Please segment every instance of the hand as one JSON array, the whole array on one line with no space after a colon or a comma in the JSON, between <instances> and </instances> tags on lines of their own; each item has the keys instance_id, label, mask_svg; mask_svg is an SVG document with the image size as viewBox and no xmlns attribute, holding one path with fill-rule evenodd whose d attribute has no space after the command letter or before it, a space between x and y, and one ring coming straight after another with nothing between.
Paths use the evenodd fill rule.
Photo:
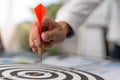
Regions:
<instances>
[{"instance_id":1,"label":"hand","mask_svg":"<svg viewBox=\"0 0 120 80\"><path fill-rule=\"evenodd\" d=\"M43 31L41 35L42 40L41 38L40 40L40 37L38 27L39 26L37 21L32 23L30 30L29 36L30 34L29 41L30 46L34 52L35 51L37 50L37 46L38 48L41 44L42 42L42 48L49 48L56 44L63 42L70 30L70 29L67 24L68 23L62 22L64 21L58 22L56 22L51 20L47 18L44 18L42 23L42 27Z\"/></svg>"}]
</instances>

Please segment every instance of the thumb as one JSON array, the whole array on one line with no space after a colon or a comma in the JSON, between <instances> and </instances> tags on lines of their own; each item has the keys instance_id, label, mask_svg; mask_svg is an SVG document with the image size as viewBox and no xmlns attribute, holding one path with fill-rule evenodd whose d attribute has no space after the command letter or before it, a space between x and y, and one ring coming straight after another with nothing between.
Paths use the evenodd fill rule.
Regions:
<instances>
[{"instance_id":1,"label":"thumb","mask_svg":"<svg viewBox=\"0 0 120 80\"><path fill-rule=\"evenodd\" d=\"M43 32L41 36L43 41L48 42L52 40L55 40L57 35L56 31L52 30L53 31L49 31Z\"/></svg>"}]
</instances>

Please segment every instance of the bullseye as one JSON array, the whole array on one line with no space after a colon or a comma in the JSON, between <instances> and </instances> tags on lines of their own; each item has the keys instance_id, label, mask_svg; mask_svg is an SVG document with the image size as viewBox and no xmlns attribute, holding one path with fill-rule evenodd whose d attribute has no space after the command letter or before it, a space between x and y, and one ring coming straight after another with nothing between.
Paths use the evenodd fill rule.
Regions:
<instances>
[{"instance_id":1,"label":"bullseye","mask_svg":"<svg viewBox=\"0 0 120 80\"><path fill-rule=\"evenodd\" d=\"M30 72L32 73L26 73L26 75L37 76L41 76L45 74L40 73L42 74L36 73Z\"/></svg>"}]
</instances>

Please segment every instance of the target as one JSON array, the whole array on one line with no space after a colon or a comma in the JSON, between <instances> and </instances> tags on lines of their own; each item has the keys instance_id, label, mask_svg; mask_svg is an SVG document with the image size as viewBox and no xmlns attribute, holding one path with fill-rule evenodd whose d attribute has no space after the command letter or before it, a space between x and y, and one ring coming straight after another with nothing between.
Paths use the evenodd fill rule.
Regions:
<instances>
[{"instance_id":1,"label":"target","mask_svg":"<svg viewBox=\"0 0 120 80\"><path fill-rule=\"evenodd\" d=\"M104 79L96 75L83 71L78 70L71 68L66 68L47 65L30 64L13 64L11 65L1 65L0 68L0 80L104 80Z\"/></svg>"}]
</instances>

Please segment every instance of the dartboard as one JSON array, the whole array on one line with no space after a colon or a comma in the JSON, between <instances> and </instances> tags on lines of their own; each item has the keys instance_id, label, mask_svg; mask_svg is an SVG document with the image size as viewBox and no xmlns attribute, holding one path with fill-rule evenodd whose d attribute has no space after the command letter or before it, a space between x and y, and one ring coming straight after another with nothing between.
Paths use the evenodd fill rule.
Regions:
<instances>
[{"instance_id":1,"label":"dartboard","mask_svg":"<svg viewBox=\"0 0 120 80\"><path fill-rule=\"evenodd\" d=\"M31 64L12 64L10 65L0 65L0 80L104 80L104 79L96 75L80 70L77 70L73 68L67 68L55 66L47 65Z\"/></svg>"}]
</instances>

